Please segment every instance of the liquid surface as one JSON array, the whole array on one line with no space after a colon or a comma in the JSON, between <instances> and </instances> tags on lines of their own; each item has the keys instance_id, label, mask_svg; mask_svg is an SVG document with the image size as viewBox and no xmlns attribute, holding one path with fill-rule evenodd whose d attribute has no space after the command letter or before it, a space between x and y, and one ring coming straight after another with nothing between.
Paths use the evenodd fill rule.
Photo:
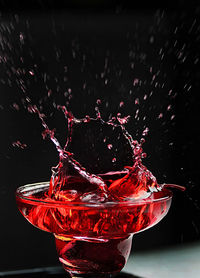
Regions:
<instances>
[{"instance_id":1,"label":"liquid surface","mask_svg":"<svg viewBox=\"0 0 200 278\"><path fill-rule=\"evenodd\" d=\"M144 200L140 200L136 202L125 201L123 202L106 202L97 204L95 203L84 203L82 202L76 203L72 201L73 196L77 194L72 190L64 193L62 200L59 201L49 198L48 193L49 188L47 183L47 185L38 186L38 189L32 189L22 193L23 197L17 196L17 203L21 212L27 220L37 227L45 231L52 232L58 235L78 237L82 237L111 238L120 237L132 233L136 233L152 226L159 222L167 213L171 203L171 192L165 189L160 192L153 193L151 196ZM80 186L80 184L73 185L73 187ZM65 200L68 196L68 201Z\"/></svg>"}]
</instances>

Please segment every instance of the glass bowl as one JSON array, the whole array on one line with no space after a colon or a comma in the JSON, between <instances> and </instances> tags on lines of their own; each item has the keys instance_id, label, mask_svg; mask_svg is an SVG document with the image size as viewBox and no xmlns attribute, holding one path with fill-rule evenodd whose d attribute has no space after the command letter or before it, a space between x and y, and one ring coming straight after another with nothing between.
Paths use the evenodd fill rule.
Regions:
<instances>
[{"instance_id":1,"label":"glass bowl","mask_svg":"<svg viewBox=\"0 0 200 278\"><path fill-rule=\"evenodd\" d=\"M40 182L42 183L29 184L18 188L16 192L16 199L18 208L24 217L33 225L41 230L53 233L59 258L65 270L73 277L110 277L114 274L120 272L126 263L130 253L132 242L132 236L137 233L145 230L157 224L167 213L170 207L172 199L172 192L165 188L161 191L152 193L151 196L146 199L131 201L110 202L100 203L57 201L52 199L48 196L49 182Z\"/></svg>"}]
</instances>

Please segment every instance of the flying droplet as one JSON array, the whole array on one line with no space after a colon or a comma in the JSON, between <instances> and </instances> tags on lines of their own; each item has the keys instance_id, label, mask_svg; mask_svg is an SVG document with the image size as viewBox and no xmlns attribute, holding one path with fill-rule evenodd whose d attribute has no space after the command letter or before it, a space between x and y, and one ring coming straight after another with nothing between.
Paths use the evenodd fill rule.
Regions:
<instances>
[{"instance_id":1,"label":"flying droplet","mask_svg":"<svg viewBox=\"0 0 200 278\"><path fill-rule=\"evenodd\" d=\"M151 45L154 41L154 38L155 37L151 36L149 42L150 40Z\"/></svg>"},{"instance_id":2,"label":"flying droplet","mask_svg":"<svg viewBox=\"0 0 200 278\"><path fill-rule=\"evenodd\" d=\"M35 71L31 70L29 72L30 75L34 76L34 72Z\"/></svg>"},{"instance_id":3,"label":"flying droplet","mask_svg":"<svg viewBox=\"0 0 200 278\"><path fill-rule=\"evenodd\" d=\"M142 153L141 157L144 158L148 157L147 156L147 154L146 153Z\"/></svg>"},{"instance_id":4,"label":"flying droplet","mask_svg":"<svg viewBox=\"0 0 200 278\"><path fill-rule=\"evenodd\" d=\"M145 143L145 139L143 137L142 139L141 137L140 142L141 145Z\"/></svg>"},{"instance_id":5,"label":"flying droplet","mask_svg":"<svg viewBox=\"0 0 200 278\"><path fill-rule=\"evenodd\" d=\"M168 105L167 110L168 112L171 108L171 105Z\"/></svg>"},{"instance_id":6,"label":"flying droplet","mask_svg":"<svg viewBox=\"0 0 200 278\"><path fill-rule=\"evenodd\" d=\"M142 136L144 136L148 135L149 129L147 126L143 131L142 134Z\"/></svg>"},{"instance_id":7,"label":"flying droplet","mask_svg":"<svg viewBox=\"0 0 200 278\"><path fill-rule=\"evenodd\" d=\"M108 144L107 146L109 150L111 150L113 146L112 144Z\"/></svg>"},{"instance_id":8,"label":"flying droplet","mask_svg":"<svg viewBox=\"0 0 200 278\"><path fill-rule=\"evenodd\" d=\"M24 37L23 33L20 33L19 37L20 39L20 41L23 45L24 41Z\"/></svg>"},{"instance_id":9,"label":"flying droplet","mask_svg":"<svg viewBox=\"0 0 200 278\"><path fill-rule=\"evenodd\" d=\"M120 107L124 106L124 102L122 100L119 105Z\"/></svg>"},{"instance_id":10,"label":"flying droplet","mask_svg":"<svg viewBox=\"0 0 200 278\"><path fill-rule=\"evenodd\" d=\"M14 109L18 111L19 109L19 105L17 103L13 103L13 105L12 105Z\"/></svg>"},{"instance_id":11,"label":"flying droplet","mask_svg":"<svg viewBox=\"0 0 200 278\"><path fill-rule=\"evenodd\" d=\"M139 83L139 79L137 78L135 78L133 82L133 86L137 85Z\"/></svg>"},{"instance_id":12,"label":"flying droplet","mask_svg":"<svg viewBox=\"0 0 200 278\"><path fill-rule=\"evenodd\" d=\"M135 104L138 105L139 105L139 98L136 98L135 100Z\"/></svg>"},{"instance_id":13,"label":"flying droplet","mask_svg":"<svg viewBox=\"0 0 200 278\"><path fill-rule=\"evenodd\" d=\"M23 149L24 149L28 146L26 144L22 143L18 140L18 141L12 143L13 148L14 147L17 147Z\"/></svg>"}]
</instances>

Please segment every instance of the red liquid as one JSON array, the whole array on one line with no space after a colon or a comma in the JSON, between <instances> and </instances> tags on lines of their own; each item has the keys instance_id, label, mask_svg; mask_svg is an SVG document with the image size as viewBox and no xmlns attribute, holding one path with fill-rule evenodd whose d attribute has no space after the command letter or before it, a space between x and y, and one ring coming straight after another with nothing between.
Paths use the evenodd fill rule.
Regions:
<instances>
[{"instance_id":1,"label":"red liquid","mask_svg":"<svg viewBox=\"0 0 200 278\"><path fill-rule=\"evenodd\" d=\"M55 135L55 130L50 130L46 122L45 116L36 106L31 104L30 98L25 98L27 102L27 108L30 113L36 113L41 121L44 130L42 134L43 138L49 137L57 149L59 156L59 164L52 169L52 176L49 184L40 184L33 186L29 185L18 189L16 198L19 210L28 221L35 226L45 231L54 233L59 259L66 270L77 277L79 273L93 273L98 274L119 272L125 264L129 255L131 247L131 235L151 227L159 222L167 213L170 207L172 194L163 185L159 186L154 176L142 163L142 159L146 157L142 147L144 138L139 141L133 139L125 127L131 115L123 117L120 113L106 121L102 117L98 106L102 103L99 99L95 108L96 114L95 118L88 116L78 119L64 106L57 105L57 109L62 111L66 119L67 125L67 136L65 145L61 146ZM113 178L113 172L108 175L97 175L90 173L78 162L70 151L70 144L73 136L73 128L78 125L92 122L99 122L103 126L109 126L120 131L119 136L123 135L129 144L132 152L132 166L120 172L120 176ZM146 136L149 130L146 126L141 136ZM23 143L17 142L17 147L26 147ZM107 146L110 151L113 145L109 143ZM135 99L135 104L139 106L139 100ZM111 161L116 163L116 156ZM179 188L174 184L169 186ZM138 108L135 115L138 115ZM124 105L122 101L120 107ZM33 75L32 71L28 72Z\"/></svg>"},{"instance_id":2,"label":"red liquid","mask_svg":"<svg viewBox=\"0 0 200 278\"><path fill-rule=\"evenodd\" d=\"M131 239L130 234L138 232L151 227L160 221L167 213L171 203L171 192L165 189L160 192L153 193L148 199L132 202L108 202L96 204L92 203L74 203L73 201L65 202L52 199L48 196L49 184L40 184L20 193L17 194L17 201L18 207L25 218L33 225L45 231L54 233L56 238L56 245L60 260L66 269L71 272L82 273L86 272L95 273L108 273L117 272L121 270L125 264L130 252L131 244Z\"/></svg>"},{"instance_id":3,"label":"red liquid","mask_svg":"<svg viewBox=\"0 0 200 278\"><path fill-rule=\"evenodd\" d=\"M49 186L46 184L37 189L37 186L34 187L33 192L26 193L26 196L21 197L17 196L17 201L18 207L25 218L35 226L45 231L56 233L57 235L72 236L109 237L117 237L126 235L132 233L136 233L152 226L156 224L167 212L171 202L170 198L164 198L171 195L170 191L164 189L160 192L153 193L149 198L132 202L130 201L126 201L118 203L112 202L99 203L99 204L90 203L61 202L47 197ZM160 201L159 199L163 197Z\"/></svg>"},{"instance_id":4,"label":"red liquid","mask_svg":"<svg viewBox=\"0 0 200 278\"><path fill-rule=\"evenodd\" d=\"M19 210L28 221L35 226L45 231L54 233L59 259L66 270L75 275L83 273L93 273L98 274L119 272L125 264L129 256L133 234L151 227L160 221L168 212L171 202L171 192L161 186L158 185L156 179L148 169L142 163L142 158L146 157L143 151L142 146L144 139L139 142L133 139L124 126L127 122L130 116L122 118L118 112L117 117L106 122L102 118L99 110L96 106L97 118L91 118L87 116L82 119L77 119L63 106L57 107L63 111L67 121L68 127L68 137L63 149L54 134L54 130L49 129L44 119L44 115L40 113L36 106L29 106L30 112L38 114L44 128L43 137L49 136L59 152L59 164L53 168L51 180L49 184L41 184L19 188L17 192L17 202ZM72 139L72 128L74 124L87 123L91 121L100 121L102 125L108 125L114 128L119 128L126 139L128 141L133 152L133 167L127 167L127 171L118 172L118 175L111 173L104 175L97 175L88 173L86 169L80 165L69 151L69 146Z\"/></svg>"}]
</instances>

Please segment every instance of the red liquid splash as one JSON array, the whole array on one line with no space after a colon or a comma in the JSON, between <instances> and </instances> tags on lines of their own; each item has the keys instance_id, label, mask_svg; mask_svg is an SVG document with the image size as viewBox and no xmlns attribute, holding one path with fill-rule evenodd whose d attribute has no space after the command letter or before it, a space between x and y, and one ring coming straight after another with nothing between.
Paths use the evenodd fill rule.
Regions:
<instances>
[{"instance_id":1,"label":"red liquid splash","mask_svg":"<svg viewBox=\"0 0 200 278\"><path fill-rule=\"evenodd\" d=\"M140 141L140 143L132 138L125 128L125 124L129 121L130 115L122 118L120 113L118 113L116 118L114 117L107 122L102 119L101 114L98 107L95 108L96 112L96 118L87 117L80 119L75 118L72 113L67 110L65 106L58 106L58 109L62 110L67 121L68 131L68 136L63 150L55 136L54 131L50 130L44 120L44 116L39 111L36 107L31 107L31 111L38 114L39 118L40 118L45 129L43 136L49 136L55 145L59 153L60 160L58 165L54 168L50 183L49 197L58 199L63 187L67 188L68 178L70 176L78 176L83 181L91 184L91 190L86 189L81 191L85 195L91 191L93 196L98 195L97 199L103 202L109 200L111 196L116 200L120 200L128 198L145 198L149 196L151 192L162 190L157 183L156 179L146 167L142 165L142 159L147 155L143 152L142 145L145 141L143 137ZM91 121L99 121L103 125L108 125L114 128L120 128L124 136L129 143L133 153L133 167L126 167L127 171L126 176L121 179L114 181L109 190L106 184L100 176L88 173L73 157L73 156L68 150L72 140L73 128L74 125L84 123L86 124ZM89 201L88 195L85 200ZM109 147L112 146L110 143Z\"/></svg>"},{"instance_id":2,"label":"red liquid splash","mask_svg":"<svg viewBox=\"0 0 200 278\"><path fill-rule=\"evenodd\" d=\"M151 193L161 191L165 184L159 186L154 176L142 163L142 158L146 157L146 155L143 151L142 146L146 139L142 138L140 141L134 140L125 128L125 124L129 121L130 115L122 118L120 113L118 113L116 118L114 117L107 122L102 119L98 106L95 108L96 112L96 118L89 117L88 115L81 119L75 118L71 112L69 112L65 106L58 106L57 108L63 112L67 121L68 131L68 136L64 148L61 147L54 133L54 130L49 129L44 119L44 115L40 113L37 107L28 105L30 112L38 114L43 126L45 129L43 133L43 139L48 135L58 150L60 160L58 165L52 169L52 174L48 196L57 200L68 200L68 190L73 190L73 201L100 202L104 202L112 200L143 199L149 197ZM68 150L72 140L73 130L73 126L79 124L86 124L91 121L99 121L103 125L107 125L113 128L120 128L124 136L129 143L133 153L133 166L126 167L126 175L119 179L106 181L110 186L109 188L100 175L89 174L86 169L81 166L79 162L74 159L73 155ZM82 188L76 193L71 182L68 177L73 176L80 180L76 183L82 184ZM143 135L146 135L148 128L143 131ZM171 185L174 187L183 189L182 187Z\"/></svg>"},{"instance_id":3,"label":"red liquid splash","mask_svg":"<svg viewBox=\"0 0 200 278\"><path fill-rule=\"evenodd\" d=\"M56 245L60 260L66 269L72 273L111 273L120 271L125 264L130 252L131 244L131 235L151 227L160 221L168 212L171 202L172 193L163 187L167 185L158 186L155 176L142 164L142 159L146 155L143 151L142 146L144 139L139 142L132 138L125 128L125 124L129 121L129 116L122 118L120 114L106 122L102 118L98 107L96 107L96 118L91 118L88 116L82 119L77 119L63 106L58 107L64 113L68 126L68 136L64 148L61 147L53 131L49 129L44 119L44 115L40 113L36 106L29 106L30 112L38 114L44 128L43 137L48 136L52 141L56 147L59 153L59 163L56 167L52 168L52 176L49 184L35 186L26 192L18 193L17 198L18 207L26 219L35 226L45 231L54 233L56 240ZM133 152L133 167L125 167L125 171L113 172L102 175L95 175L87 172L73 156L69 151L70 144L72 139L72 129L75 124L87 123L91 121L100 121L102 125L109 125L113 128L120 128L124 136L128 141Z\"/></svg>"}]
</instances>

